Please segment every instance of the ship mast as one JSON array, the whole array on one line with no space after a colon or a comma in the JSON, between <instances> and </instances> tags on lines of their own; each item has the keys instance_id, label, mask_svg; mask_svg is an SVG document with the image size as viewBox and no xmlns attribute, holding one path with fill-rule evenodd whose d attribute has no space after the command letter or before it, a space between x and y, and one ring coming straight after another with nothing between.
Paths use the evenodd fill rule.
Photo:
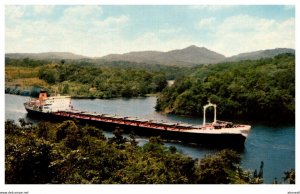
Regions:
<instances>
[{"instance_id":1,"label":"ship mast","mask_svg":"<svg viewBox=\"0 0 300 194\"><path fill-rule=\"evenodd\" d=\"M216 122L216 109L217 105L216 104L212 104L210 101L211 100L209 100L207 105L203 106L203 128L205 126L206 122L206 109L209 107L213 106L214 108L214 119L213 124L217 123Z\"/></svg>"}]
</instances>

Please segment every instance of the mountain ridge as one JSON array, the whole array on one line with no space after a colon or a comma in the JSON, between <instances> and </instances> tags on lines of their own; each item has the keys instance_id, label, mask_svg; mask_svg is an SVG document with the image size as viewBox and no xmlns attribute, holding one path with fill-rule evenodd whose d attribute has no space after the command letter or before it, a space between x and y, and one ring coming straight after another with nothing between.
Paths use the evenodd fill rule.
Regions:
<instances>
[{"instance_id":1,"label":"mountain ridge","mask_svg":"<svg viewBox=\"0 0 300 194\"><path fill-rule=\"evenodd\" d=\"M295 50L290 48L282 48L268 49L242 53L228 57L214 51L210 50L205 47L200 47L192 45L182 49L176 49L164 52L151 50L149 51L134 51L122 54L111 54L100 57L89 57L68 52L55 52L33 53L9 53L5 54L5 57L13 58L18 59L27 58L51 60L58 59L74 60L83 59L95 60L112 61L125 61L150 64L175 65L182 65L205 64L211 64L223 62L231 62L245 60L254 60L256 59L273 57L279 54L286 53L291 53L295 54Z\"/></svg>"},{"instance_id":2,"label":"mountain ridge","mask_svg":"<svg viewBox=\"0 0 300 194\"><path fill-rule=\"evenodd\" d=\"M216 63L221 61L225 59L225 56L210 50L204 47L198 47L194 45L181 49L171 50L166 52L156 51L138 51L121 54L106 55L100 58L109 61L117 61L126 60L136 62L155 62L161 64L165 64L170 65L180 63L195 64L199 64Z\"/></svg>"},{"instance_id":3,"label":"mountain ridge","mask_svg":"<svg viewBox=\"0 0 300 194\"><path fill-rule=\"evenodd\" d=\"M225 60L232 61L236 61L247 60L250 58L253 60L263 58L273 57L279 54L286 53L291 53L295 54L295 50L290 48L277 48L273 49L269 49L261 50L250 52L241 53L236 55L230 56L232 57L227 57L227 59Z\"/></svg>"},{"instance_id":4,"label":"mountain ridge","mask_svg":"<svg viewBox=\"0 0 300 194\"><path fill-rule=\"evenodd\" d=\"M90 58L85 56L76 54L69 52L43 52L41 53L9 53L5 54L5 57L7 57L19 59L25 58L42 59L77 59Z\"/></svg>"}]
</instances>

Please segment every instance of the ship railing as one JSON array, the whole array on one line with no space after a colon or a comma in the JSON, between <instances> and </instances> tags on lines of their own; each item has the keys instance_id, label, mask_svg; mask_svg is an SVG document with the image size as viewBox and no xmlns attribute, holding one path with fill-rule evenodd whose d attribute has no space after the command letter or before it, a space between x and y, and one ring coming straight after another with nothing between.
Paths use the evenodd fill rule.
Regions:
<instances>
[{"instance_id":1,"label":"ship railing","mask_svg":"<svg viewBox=\"0 0 300 194\"><path fill-rule=\"evenodd\" d=\"M153 120L141 119L137 117L123 117L115 115L110 114L106 114L92 113L83 111L75 110L69 110L65 111L59 111L58 115L64 113L65 116L70 116L72 117L85 119L96 120L107 122L122 123L122 124L138 126L153 127L161 129L174 130L189 130L195 128L199 128L201 127L197 127L190 124L184 123L178 122L180 123L170 123L162 121Z\"/></svg>"},{"instance_id":2,"label":"ship railing","mask_svg":"<svg viewBox=\"0 0 300 194\"><path fill-rule=\"evenodd\" d=\"M149 122L149 120L143 119L140 119L136 120L136 121L144 123Z\"/></svg>"},{"instance_id":3,"label":"ship railing","mask_svg":"<svg viewBox=\"0 0 300 194\"><path fill-rule=\"evenodd\" d=\"M215 123L213 122L215 124L222 124L233 123L231 122L219 120L216 120L216 122Z\"/></svg>"},{"instance_id":4,"label":"ship railing","mask_svg":"<svg viewBox=\"0 0 300 194\"><path fill-rule=\"evenodd\" d=\"M231 128L242 127L246 125L244 124L235 123L226 121L221 121L217 120L220 122L224 124L232 126L231 127Z\"/></svg>"},{"instance_id":5,"label":"ship railing","mask_svg":"<svg viewBox=\"0 0 300 194\"><path fill-rule=\"evenodd\" d=\"M185 128L191 128L193 126L191 124L187 124L181 123L183 124L178 124L177 126Z\"/></svg>"}]
</instances>

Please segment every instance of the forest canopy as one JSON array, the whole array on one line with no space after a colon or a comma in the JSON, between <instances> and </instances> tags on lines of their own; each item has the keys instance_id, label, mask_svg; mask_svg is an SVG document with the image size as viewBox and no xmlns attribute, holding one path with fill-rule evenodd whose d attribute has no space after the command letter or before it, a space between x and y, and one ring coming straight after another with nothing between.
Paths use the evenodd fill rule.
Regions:
<instances>
[{"instance_id":1,"label":"forest canopy","mask_svg":"<svg viewBox=\"0 0 300 194\"><path fill-rule=\"evenodd\" d=\"M113 137L107 138L103 134L102 130L92 126L81 126L70 120L59 123L45 122L40 122L37 126L27 122L23 119L19 119L20 125L11 120L5 121L5 184L114 184L118 183L127 184L224 184L234 183L237 184L262 183L264 178L260 175L251 171L245 170L240 167L241 157L236 151L226 149L214 154L208 155L201 159L194 159L177 151L176 147L172 146L168 147L164 146L162 139L158 137L150 137L149 142L140 147L134 136L124 137L120 128L116 129ZM295 180L295 176L290 177L291 173L286 171L286 181Z\"/></svg>"},{"instance_id":2,"label":"forest canopy","mask_svg":"<svg viewBox=\"0 0 300 194\"><path fill-rule=\"evenodd\" d=\"M168 67L161 65L154 64L152 65L140 64L131 62L121 61L101 63L86 61L69 61L61 60L60 62L56 61L36 60L27 58L23 59L14 59L6 58L5 79L6 87L11 90L17 87L21 90L27 89L28 91L32 86L41 87L47 90L51 93L60 93L66 95L70 95L74 97L111 98L118 97L136 97L159 92L167 86L167 80L174 79L183 75L189 69L181 67Z\"/></svg>"},{"instance_id":3,"label":"forest canopy","mask_svg":"<svg viewBox=\"0 0 300 194\"><path fill-rule=\"evenodd\" d=\"M256 119L260 120L293 122L295 119L295 56L292 54L282 54L272 58L249 61L245 61L226 63L211 65L207 65L196 68L195 72L180 79L177 79L172 87L165 88L159 96L157 101L156 110L170 113L188 115L202 115L203 105L207 104L208 100L218 105L218 116L222 118L241 119Z\"/></svg>"}]
</instances>

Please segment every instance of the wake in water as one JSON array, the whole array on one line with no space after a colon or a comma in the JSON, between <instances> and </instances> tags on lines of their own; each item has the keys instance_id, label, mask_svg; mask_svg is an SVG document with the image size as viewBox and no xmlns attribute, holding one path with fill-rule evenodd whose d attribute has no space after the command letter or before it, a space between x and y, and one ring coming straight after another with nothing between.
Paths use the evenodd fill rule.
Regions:
<instances>
[{"instance_id":1,"label":"wake in water","mask_svg":"<svg viewBox=\"0 0 300 194\"><path fill-rule=\"evenodd\" d=\"M27 113L25 109L7 109L6 111L18 113Z\"/></svg>"}]
</instances>

